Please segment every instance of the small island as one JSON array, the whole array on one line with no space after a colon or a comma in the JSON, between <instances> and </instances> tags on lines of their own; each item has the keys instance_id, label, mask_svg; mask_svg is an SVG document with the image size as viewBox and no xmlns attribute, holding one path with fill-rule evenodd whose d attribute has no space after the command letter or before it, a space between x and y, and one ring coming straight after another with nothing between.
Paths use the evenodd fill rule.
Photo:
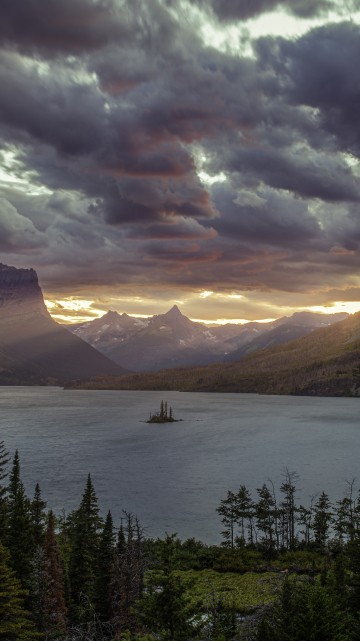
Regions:
<instances>
[{"instance_id":1,"label":"small island","mask_svg":"<svg viewBox=\"0 0 360 641\"><path fill-rule=\"evenodd\" d=\"M177 422L182 419L175 419L171 405L168 411L168 406L167 402L162 400L160 406L160 410L154 414L150 414L150 416L146 423L162 423Z\"/></svg>"}]
</instances>

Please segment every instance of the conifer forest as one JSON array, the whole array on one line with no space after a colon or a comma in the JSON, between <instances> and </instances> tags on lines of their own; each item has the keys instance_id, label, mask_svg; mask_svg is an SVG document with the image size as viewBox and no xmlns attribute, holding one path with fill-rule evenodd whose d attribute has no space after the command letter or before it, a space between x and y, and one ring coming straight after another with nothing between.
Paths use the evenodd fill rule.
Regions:
<instances>
[{"instance_id":1,"label":"conifer forest","mask_svg":"<svg viewBox=\"0 0 360 641\"><path fill-rule=\"evenodd\" d=\"M353 480L348 482L342 499L334 501L323 491L304 506L297 502L297 473L284 469L279 489L270 481L260 484L255 497L243 483L235 490L230 490L220 502L214 517L219 522L219 545L208 545L194 539L180 541L175 534L164 534L163 538L151 539L135 514L124 511L119 523L114 523L111 511L103 517L90 474L84 481L84 489L77 508L68 514L53 514L36 483L32 497L27 496L22 480L19 452L9 455L5 442L0 442L0 640L7 641L208 641L355 641L360 639L360 495Z\"/></svg>"}]
</instances>

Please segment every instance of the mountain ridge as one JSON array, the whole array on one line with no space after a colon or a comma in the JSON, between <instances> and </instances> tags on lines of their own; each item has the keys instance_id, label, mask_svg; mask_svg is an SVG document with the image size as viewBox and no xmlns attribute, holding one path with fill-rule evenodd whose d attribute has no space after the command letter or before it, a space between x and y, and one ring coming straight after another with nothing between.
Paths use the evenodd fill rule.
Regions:
<instances>
[{"instance_id":1,"label":"mountain ridge","mask_svg":"<svg viewBox=\"0 0 360 641\"><path fill-rule=\"evenodd\" d=\"M302 337L287 343L255 352L234 363L215 364L205 367L167 369L150 375L137 373L127 376L94 380L83 385L87 389L127 389L220 392L237 392L248 393L329 396L360 396L360 311L345 319L324 328L319 328Z\"/></svg>"},{"instance_id":2,"label":"mountain ridge","mask_svg":"<svg viewBox=\"0 0 360 641\"><path fill-rule=\"evenodd\" d=\"M125 371L78 337L72 335L52 319L46 308L36 272L32 269L20 269L0 263L0 384L58 384L70 379L80 379L102 374L121 374Z\"/></svg>"},{"instance_id":3,"label":"mountain ridge","mask_svg":"<svg viewBox=\"0 0 360 641\"><path fill-rule=\"evenodd\" d=\"M81 324L65 327L123 367L135 371L158 371L165 368L206 365L231 360L236 360L253 351L288 341L308 333L320 325L333 323L348 316L347 313L328 315L305 312L296 312L292 317L283 317L267 323L261 323L254 321L240 325L232 324L210 326L191 320L181 312L176 304L165 313L142 319L110 311L100 318Z\"/></svg>"}]
</instances>

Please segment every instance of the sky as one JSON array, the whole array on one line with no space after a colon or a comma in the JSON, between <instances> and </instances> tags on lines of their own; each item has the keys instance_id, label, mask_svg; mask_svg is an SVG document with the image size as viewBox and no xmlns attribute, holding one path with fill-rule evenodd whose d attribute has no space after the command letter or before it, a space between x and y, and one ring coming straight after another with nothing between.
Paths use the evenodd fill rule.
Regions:
<instances>
[{"instance_id":1,"label":"sky","mask_svg":"<svg viewBox=\"0 0 360 641\"><path fill-rule=\"evenodd\" d=\"M166 312L174 303L190 318L210 322L269 320L303 309L326 312L360 311L360 75L360 0L48 0L1 0L0 33L0 263L36 269L49 309L56 319L67 322L94 318L110 309L140 316Z\"/></svg>"}]
</instances>

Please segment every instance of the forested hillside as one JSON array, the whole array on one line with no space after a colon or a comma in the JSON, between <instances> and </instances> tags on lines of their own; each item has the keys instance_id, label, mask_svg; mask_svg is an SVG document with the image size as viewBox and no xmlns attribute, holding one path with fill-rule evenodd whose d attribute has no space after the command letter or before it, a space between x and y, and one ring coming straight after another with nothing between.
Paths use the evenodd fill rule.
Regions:
<instances>
[{"instance_id":1,"label":"forested hillside","mask_svg":"<svg viewBox=\"0 0 360 641\"><path fill-rule=\"evenodd\" d=\"M92 389L133 389L228 392L249 392L267 394L288 394L342 396L359 395L360 381L360 312L342 321L328 327L315 330L309 335L288 343L253 353L236 362L195 368L180 368L148 374L135 374L130 376L97 378L87 382L82 386Z\"/></svg>"},{"instance_id":2,"label":"forested hillside","mask_svg":"<svg viewBox=\"0 0 360 641\"><path fill-rule=\"evenodd\" d=\"M168 533L164 539L149 539L135 514L124 511L119 523L114 523L110 512L102 516L91 476L87 477L78 508L67 514L56 515L48 508L37 483L32 500L27 495L21 479L19 453L15 453L11 464L5 445L0 442L0 639L7 641L189 641L304 641L308 639L331 641L356 641L360 634L360 498L354 482L349 482L341 499L335 502L323 491L307 505L299 505L296 498L298 482L297 474L284 469L281 487L277 490L270 480L260 486L253 497L245 485L228 492L217 508L222 544L209 546L192 538L183 542Z\"/></svg>"}]
</instances>

